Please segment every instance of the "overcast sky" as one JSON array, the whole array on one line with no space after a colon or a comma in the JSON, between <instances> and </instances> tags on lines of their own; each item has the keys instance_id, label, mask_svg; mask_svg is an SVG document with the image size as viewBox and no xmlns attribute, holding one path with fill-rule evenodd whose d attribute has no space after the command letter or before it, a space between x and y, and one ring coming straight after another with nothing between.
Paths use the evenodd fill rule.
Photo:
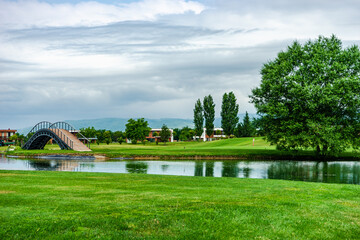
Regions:
<instances>
[{"instance_id":1,"label":"overcast sky","mask_svg":"<svg viewBox=\"0 0 360 240\"><path fill-rule=\"evenodd\" d=\"M345 46L360 44L360 0L303 0L299 1L277 0L254 0L250 1L234 0L207 0L195 1L177 0L77 1L63 0L50 1L22 0L18 1L0 0L0 128L19 128L31 126L44 119L53 122L68 119L83 119L108 117L183 118L192 118L195 100L209 94L215 98L217 115L220 115L221 98L224 92L234 91L240 106L240 112L257 112L247 98L253 88L261 82L260 69L265 62L275 58L277 53L296 40L303 42L321 35L328 36L334 34L342 40Z\"/></svg>"}]
</instances>

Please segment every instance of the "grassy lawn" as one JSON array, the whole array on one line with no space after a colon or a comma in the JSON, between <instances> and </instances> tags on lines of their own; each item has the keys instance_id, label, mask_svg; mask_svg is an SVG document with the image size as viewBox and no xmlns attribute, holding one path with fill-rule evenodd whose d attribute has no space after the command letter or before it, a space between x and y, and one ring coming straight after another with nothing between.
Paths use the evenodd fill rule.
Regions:
<instances>
[{"instance_id":1,"label":"grassy lawn","mask_svg":"<svg viewBox=\"0 0 360 240\"><path fill-rule=\"evenodd\" d=\"M117 143L113 143L108 145L104 144L92 144L91 147L92 150L91 154L101 154L110 157L150 156L161 156L165 158L168 156L220 156L234 156L247 158L264 159L276 159L296 157L305 157L310 158L315 157L313 151L307 150L300 151L296 153L290 152L285 152L276 150L275 146L270 146L268 142L264 141L263 138L259 137L255 139L255 144L253 147L253 138L238 138L214 141L210 142L178 142L156 145L155 143L137 144L128 144L124 143L121 145ZM17 146L16 150L8 153L12 155L26 155L49 154L82 154L71 150L62 150L56 145L47 145L44 150L23 150ZM349 150L341 155L340 158L359 158L360 155ZM85 155L89 153L81 153Z\"/></svg>"},{"instance_id":2,"label":"grassy lawn","mask_svg":"<svg viewBox=\"0 0 360 240\"><path fill-rule=\"evenodd\" d=\"M0 239L79 239L83 238L120 239L358 239L360 235L360 185L345 185L253 179L189 177L165 176L134 174L123 174L23 171L0 171Z\"/></svg>"}]
</instances>

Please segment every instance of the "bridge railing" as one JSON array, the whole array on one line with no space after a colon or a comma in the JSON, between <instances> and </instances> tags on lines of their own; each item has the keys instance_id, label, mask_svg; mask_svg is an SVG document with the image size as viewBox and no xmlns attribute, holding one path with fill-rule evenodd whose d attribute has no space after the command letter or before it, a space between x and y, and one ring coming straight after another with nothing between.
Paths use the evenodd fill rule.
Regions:
<instances>
[{"instance_id":1,"label":"bridge railing","mask_svg":"<svg viewBox=\"0 0 360 240\"><path fill-rule=\"evenodd\" d=\"M38 123L29 131L29 134L28 132L27 136L32 133L34 133L41 129L47 128L48 129L52 124L52 123L47 121L43 121Z\"/></svg>"},{"instance_id":2,"label":"bridge railing","mask_svg":"<svg viewBox=\"0 0 360 240\"><path fill-rule=\"evenodd\" d=\"M80 136L87 141L87 145L90 149L90 140L86 137L79 131L77 132L77 130L73 126L68 123L64 122L58 122L51 124L50 127L51 128L63 129L68 131L71 132L73 131L74 132L76 131Z\"/></svg>"},{"instance_id":3,"label":"bridge railing","mask_svg":"<svg viewBox=\"0 0 360 240\"><path fill-rule=\"evenodd\" d=\"M67 145L72 149L73 149L73 140L70 139L66 134L61 131L61 129L49 129L52 131Z\"/></svg>"}]
</instances>

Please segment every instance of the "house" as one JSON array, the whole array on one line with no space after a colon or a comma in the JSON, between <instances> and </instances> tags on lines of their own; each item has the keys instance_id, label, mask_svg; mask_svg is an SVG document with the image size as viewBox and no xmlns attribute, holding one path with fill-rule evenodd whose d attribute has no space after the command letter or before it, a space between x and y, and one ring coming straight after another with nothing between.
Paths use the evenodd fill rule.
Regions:
<instances>
[{"instance_id":1,"label":"house","mask_svg":"<svg viewBox=\"0 0 360 240\"><path fill-rule=\"evenodd\" d=\"M149 134L146 138L148 141L152 142L156 142L156 141L160 142L160 135L161 129L151 129L150 133ZM173 129L169 129L171 133L170 138L169 136L168 142L173 142Z\"/></svg>"},{"instance_id":2,"label":"house","mask_svg":"<svg viewBox=\"0 0 360 240\"><path fill-rule=\"evenodd\" d=\"M161 129L151 129L148 136L146 136L146 140L150 141L151 142L158 142L162 141L160 139L160 135ZM172 142L174 141L173 136L173 129L169 129L171 133L170 138L169 136L168 142ZM130 139L126 139L127 144L128 143L131 143L131 141Z\"/></svg>"},{"instance_id":3,"label":"house","mask_svg":"<svg viewBox=\"0 0 360 240\"><path fill-rule=\"evenodd\" d=\"M10 128L7 130L1 130L0 128L0 140L3 140L4 142L8 142L10 141L9 138L14 135L16 135L14 134L18 131L16 130L10 130Z\"/></svg>"},{"instance_id":4,"label":"house","mask_svg":"<svg viewBox=\"0 0 360 240\"><path fill-rule=\"evenodd\" d=\"M205 141L211 141L215 139L218 139L226 137L226 135L224 133L222 128L214 128L214 130L211 136L208 136L206 133L206 128L203 128L203 132L201 136L200 136L200 140ZM199 138L199 137L195 137L198 138Z\"/></svg>"}]
</instances>

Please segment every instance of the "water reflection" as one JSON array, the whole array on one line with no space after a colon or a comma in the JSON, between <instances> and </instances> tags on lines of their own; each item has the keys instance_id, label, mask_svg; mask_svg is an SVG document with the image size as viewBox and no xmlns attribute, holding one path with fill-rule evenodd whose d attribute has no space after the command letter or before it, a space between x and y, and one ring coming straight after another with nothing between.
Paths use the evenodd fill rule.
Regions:
<instances>
[{"instance_id":1,"label":"water reflection","mask_svg":"<svg viewBox=\"0 0 360 240\"><path fill-rule=\"evenodd\" d=\"M277 161L265 162L257 161L123 161L99 162L95 160L81 160L77 159L73 160L46 159L28 160L9 158L0 155L0 169L17 170L37 170L60 171L106 172L119 173L135 173L152 174L175 175L192 176L215 177L263 178L320 182L337 183L360 184L360 164L357 162L309 162Z\"/></svg>"},{"instance_id":2,"label":"water reflection","mask_svg":"<svg viewBox=\"0 0 360 240\"><path fill-rule=\"evenodd\" d=\"M194 176L203 176L203 164L204 166L203 162L200 162L196 161L195 164L195 169Z\"/></svg>"},{"instance_id":3,"label":"water reflection","mask_svg":"<svg viewBox=\"0 0 360 240\"><path fill-rule=\"evenodd\" d=\"M145 174L147 173L148 165L147 163L143 162L127 162L126 165L126 169L128 172L129 173L140 173Z\"/></svg>"},{"instance_id":4,"label":"water reflection","mask_svg":"<svg viewBox=\"0 0 360 240\"><path fill-rule=\"evenodd\" d=\"M222 177L238 177L240 170L238 166L239 162L233 161L226 161L228 162L223 162L222 175Z\"/></svg>"},{"instance_id":5,"label":"water reflection","mask_svg":"<svg viewBox=\"0 0 360 240\"><path fill-rule=\"evenodd\" d=\"M208 177L213 177L214 175L214 167L215 163L213 162L205 162L205 176Z\"/></svg>"},{"instance_id":6,"label":"water reflection","mask_svg":"<svg viewBox=\"0 0 360 240\"><path fill-rule=\"evenodd\" d=\"M292 180L309 181L316 182L339 183L360 184L360 165L356 162L334 162L330 163L326 162L316 162L311 164L307 163L299 162L284 162L280 164L278 163L272 163L267 170L268 174L268 178L273 179L285 179Z\"/></svg>"},{"instance_id":7,"label":"water reflection","mask_svg":"<svg viewBox=\"0 0 360 240\"><path fill-rule=\"evenodd\" d=\"M35 161L30 161L29 164L32 167L36 170L43 170L52 171L57 170L60 164L58 163L54 165L49 161L44 161L38 160L40 161L33 160Z\"/></svg>"}]
</instances>

